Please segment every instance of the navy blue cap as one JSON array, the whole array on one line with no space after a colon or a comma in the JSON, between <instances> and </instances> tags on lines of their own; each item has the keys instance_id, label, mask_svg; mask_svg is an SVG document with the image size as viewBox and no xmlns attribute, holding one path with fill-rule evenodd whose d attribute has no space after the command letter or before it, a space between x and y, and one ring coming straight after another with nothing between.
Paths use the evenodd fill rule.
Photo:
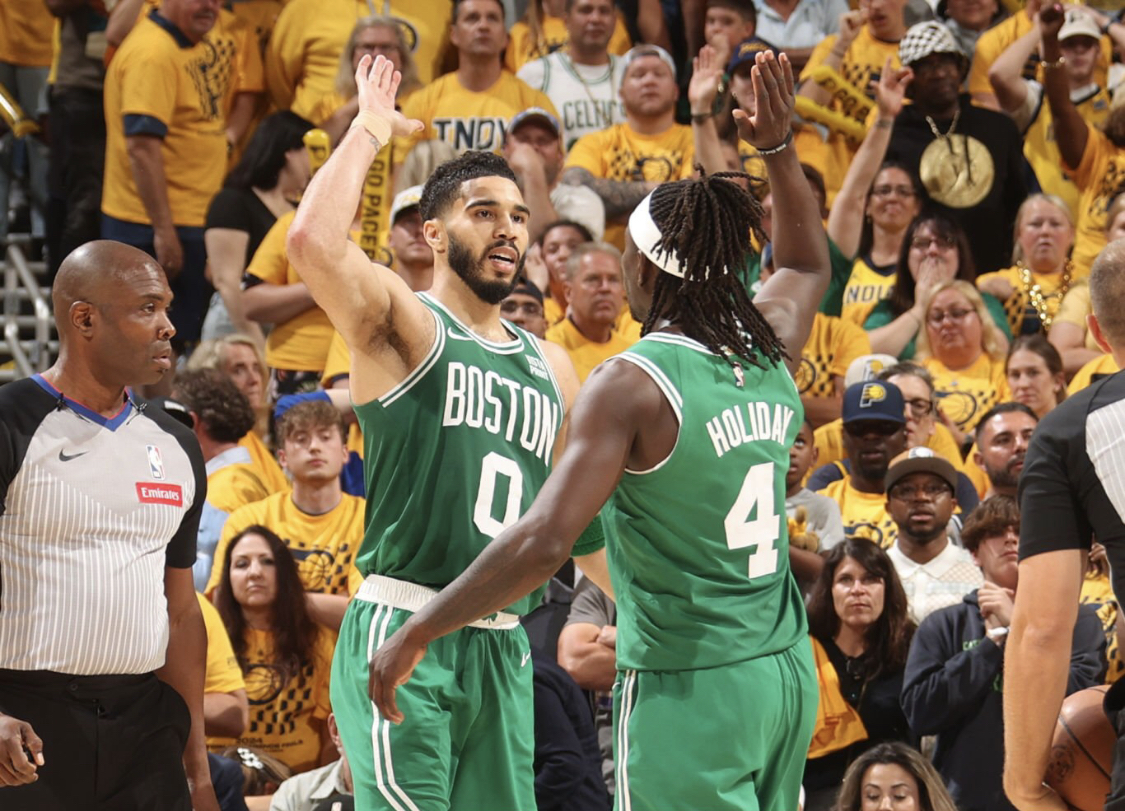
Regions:
<instances>
[{"instance_id":1,"label":"navy blue cap","mask_svg":"<svg viewBox=\"0 0 1125 811\"><path fill-rule=\"evenodd\" d=\"M866 420L876 420L905 424L905 405L903 396L899 388L890 382L870 380L852 385L846 389L843 400L842 417L843 424Z\"/></svg>"},{"instance_id":2,"label":"navy blue cap","mask_svg":"<svg viewBox=\"0 0 1125 811\"><path fill-rule=\"evenodd\" d=\"M759 37L753 36L741 42L735 50L727 67L727 73L732 74L740 65L753 61L758 52L772 52L775 56L779 53L777 48Z\"/></svg>"}]
</instances>

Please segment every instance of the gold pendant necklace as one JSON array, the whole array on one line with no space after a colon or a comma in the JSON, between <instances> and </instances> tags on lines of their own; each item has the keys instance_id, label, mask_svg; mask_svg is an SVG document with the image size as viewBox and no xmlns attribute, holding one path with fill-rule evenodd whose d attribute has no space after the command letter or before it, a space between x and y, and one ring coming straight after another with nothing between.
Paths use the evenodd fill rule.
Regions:
<instances>
[{"instance_id":1,"label":"gold pendant necklace","mask_svg":"<svg viewBox=\"0 0 1125 811\"><path fill-rule=\"evenodd\" d=\"M1071 279L1071 264L1069 259L1064 266L1060 285L1054 293L1045 294L1040 284L1033 281L1032 271L1022 264L1017 267L1022 288L1028 304L1036 313L1044 331L1049 331L1053 321L1053 314L1049 313L1050 304L1055 301L1060 301L1068 290Z\"/></svg>"},{"instance_id":2,"label":"gold pendant necklace","mask_svg":"<svg viewBox=\"0 0 1125 811\"><path fill-rule=\"evenodd\" d=\"M958 107L947 132L941 134L931 116L924 116L935 138L924 150L919 163L919 175L929 197L939 203L955 209L970 208L980 203L988 194L992 188L995 172L992 156L980 141L970 136L955 133L962 110Z\"/></svg>"}]
</instances>

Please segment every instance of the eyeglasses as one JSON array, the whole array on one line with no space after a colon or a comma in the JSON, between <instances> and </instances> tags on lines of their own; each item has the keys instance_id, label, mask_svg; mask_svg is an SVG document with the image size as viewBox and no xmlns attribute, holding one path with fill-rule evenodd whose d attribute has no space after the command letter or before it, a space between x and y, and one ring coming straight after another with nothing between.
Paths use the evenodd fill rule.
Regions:
<instances>
[{"instance_id":1,"label":"eyeglasses","mask_svg":"<svg viewBox=\"0 0 1125 811\"><path fill-rule=\"evenodd\" d=\"M919 418L925 417L931 414L934 406L932 401L920 398L912 399L906 401L907 406L914 417Z\"/></svg>"},{"instance_id":2,"label":"eyeglasses","mask_svg":"<svg viewBox=\"0 0 1125 811\"><path fill-rule=\"evenodd\" d=\"M520 313L528 317L541 317L544 313L543 307L537 302L529 302L521 303L513 301L505 301L501 303L501 312L506 315L513 315Z\"/></svg>"},{"instance_id":3,"label":"eyeglasses","mask_svg":"<svg viewBox=\"0 0 1125 811\"><path fill-rule=\"evenodd\" d=\"M931 311L927 316L927 320L930 325L939 326L946 320L958 322L963 320L976 313L974 309L951 309L945 312L938 310Z\"/></svg>"},{"instance_id":4,"label":"eyeglasses","mask_svg":"<svg viewBox=\"0 0 1125 811\"><path fill-rule=\"evenodd\" d=\"M881 185L872 188L871 192L874 197L888 197L893 194L905 198L913 198L916 194L912 187L903 185L901 186Z\"/></svg>"},{"instance_id":5,"label":"eyeglasses","mask_svg":"<svg viewBox=\"0 0 1125 811\"><path fill-rule=\"evenodd\" d=\"M916 237L911 240L911 248L916 250L923 251L929 250L931 246L936 245L939 249L946 250L950 250L956 248L956 242L953 238L939 236L931 238L927 237Z\"/></svg>"},{"instance_id":6,"label":"eyeglasses","mask_svg":"<svg viewBox=\"0 0 1125 811\"><path fill-rule=\"evenodd\" d=\"M952 491L947 484L933 482L923 485L917 485L909 484L897 485L890 490L890 496L895 499L908 502L918 500L919 496L924 495L927 500L936 500L944 496L951 495Z\"/></svg>"},{"instance_id":7,"label":"eyeglasses","mask_svg":"<svg viewBox=\"0 0 1125 811\"><path fill-rule=\"evenodd\" d=\"M381 54L386 55L395 53L399 53L399 47L397 43L356 43L354 50L355 53L366 54Z\"/></svg>"},{"instance_id":8,"label":"eyeglasses","mask_svg":"<svg viewBox=\"0 0 1125 811\"><path fill-rule=\"evenodd\" d=\"M854 437L861 437L871 432L884 437L891 436L902 428L900 424L886 420L857 420L849 423L845 423L843 427L848 433Z\"/></svg>"}]
</instances>

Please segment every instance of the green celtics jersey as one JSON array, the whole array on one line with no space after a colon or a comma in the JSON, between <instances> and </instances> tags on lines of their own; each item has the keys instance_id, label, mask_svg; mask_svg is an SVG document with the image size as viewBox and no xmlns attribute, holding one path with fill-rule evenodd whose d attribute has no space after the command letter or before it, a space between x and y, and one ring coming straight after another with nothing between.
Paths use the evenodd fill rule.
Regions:
<instances>
[{"instance_id":1,"label":"green celtics jersey","mask_svg":"<svg viewBox=\"0 0 1125 811\"><path fill-rule=\"evenodd\" d=\"M564 402L555 377L534 336L509 324L517 338L504 344L487 341L474 333L431 296L418 294L433 313L437 327L435 341L425 359L401 383L380 398L354 408L364 435L367 496L365 537L355 560L360 573L388 576L439 589L456 579L499 532L514 523L530 505L550 472L554 442L563 418ZM506 610L523 614L538 603L538 592Z\"/></svg>"},{"instance_id":2,"label":"green celtics jersey","mask_svg":"<svg viewBox=\"0 0 1125 811\"><path fill-rule=\"evenodd\" d=\"M790 447L803 421L803 409L792 377L782 364L764 369L744 363L744 384L739 386L730 363L686 336L655 332L616 357L635 364L652 378L672 406L680 425L676 446L665 460L648 471L626 471L602 512L610 567L618 609L617 653L619 669L675 671L719 666L784 651L807 635L807 623L802 598L789 570L785 486Z\"/></svg>"}]
</instances>

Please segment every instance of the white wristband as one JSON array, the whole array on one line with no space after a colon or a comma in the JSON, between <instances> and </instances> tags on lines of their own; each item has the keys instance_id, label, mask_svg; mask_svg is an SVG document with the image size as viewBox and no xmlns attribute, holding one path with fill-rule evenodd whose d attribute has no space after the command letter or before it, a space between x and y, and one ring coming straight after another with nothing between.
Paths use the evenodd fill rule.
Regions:
<instances>
[{"instance_id":1,"label":"white wristband","mask_svg":"<svg viewBox=\"0 0 1125 811\"><path fill-rule=\"evenodd\" d=\"M389 122L369 110L361 110L353 120L350 128L361 127L374 139L378 150L390 142L391 135L391 127Z\"/></svg>"}]
</instances>

